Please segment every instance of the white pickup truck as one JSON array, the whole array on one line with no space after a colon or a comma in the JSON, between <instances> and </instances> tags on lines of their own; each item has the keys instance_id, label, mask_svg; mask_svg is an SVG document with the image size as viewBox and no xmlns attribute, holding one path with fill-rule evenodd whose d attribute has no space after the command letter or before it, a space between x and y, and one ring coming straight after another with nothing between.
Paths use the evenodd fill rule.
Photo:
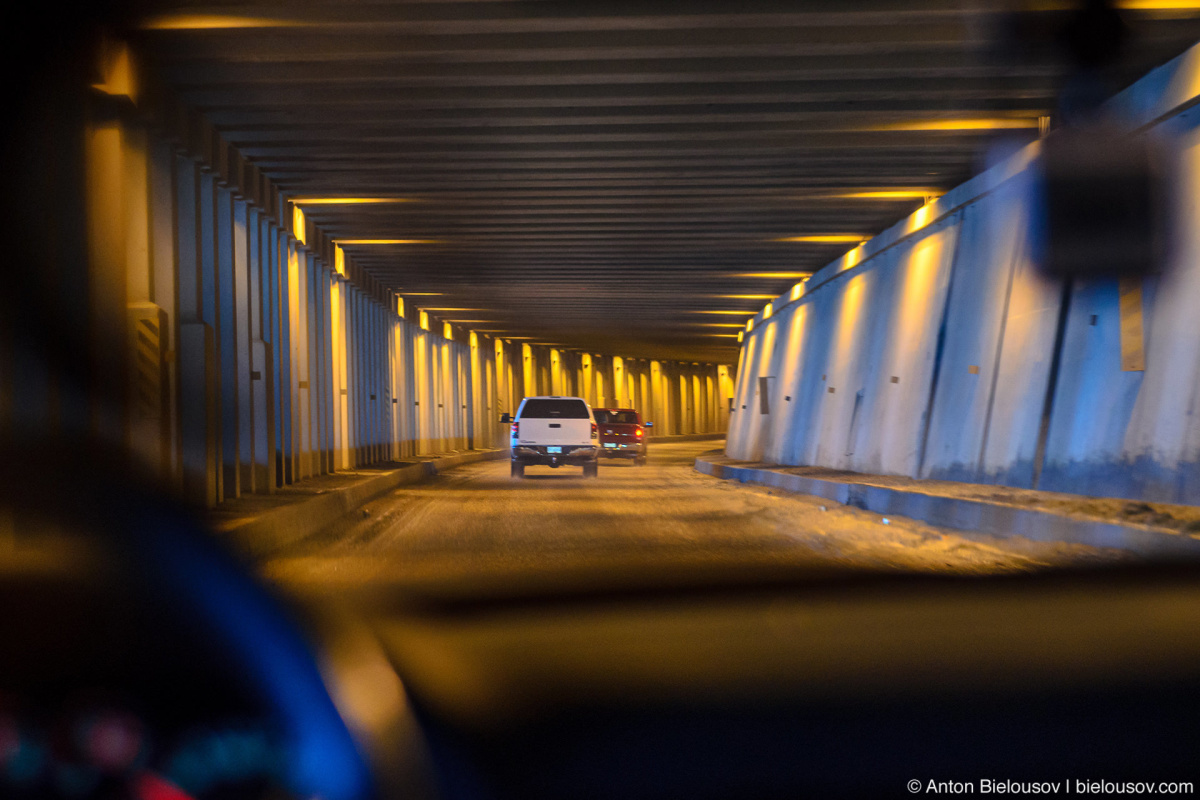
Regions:
<instances>
[{"instance_id":1,"label":"white pickup truck","mask_svg":"<svg viewBox=\"0 0 1200 800\"><path fill-rule=\"evenodd\" d=\"M556 468L563 464L582 465L584 477L596 477L598 473L599 433L592 410L583 398L552 396L524 397L514 419L508 419L506 414L502 421L511 421L511 476L523 478L526 465L544 465Z\"/></svg>"}]
</instances>

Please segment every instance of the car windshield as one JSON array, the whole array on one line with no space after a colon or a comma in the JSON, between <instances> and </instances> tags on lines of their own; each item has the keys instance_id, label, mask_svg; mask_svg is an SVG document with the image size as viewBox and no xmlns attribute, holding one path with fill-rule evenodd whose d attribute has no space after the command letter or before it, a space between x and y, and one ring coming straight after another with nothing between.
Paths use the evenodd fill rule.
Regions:
<instances>
[{"instance_id":1,"label":"car windshield","mask_svg":"<svg viewBox=\"0 0 1200 800\"><path fill-rule=\"evenodd\" d=\"M273 591L346 603L404 679L392 703L487 730L444 759L452 774L486 735L509 749L489 764L501 771L531 754L598 776L622 760L615 750L516 745L486 719L540 689L581 686L582 701L632 708L745 698L740 670L765 669L757 709L775 709L769 695L878 697L903 646L909 679L949 690L983 675L1034 688L1049 671L1138 679L1144 640L1189 604L1056 618L1030 584L1162 568L1200 576L1200 0L942 0L531 2L461 0L100 2L66 12L51 2L28 7L46 19L3 28L22 60L6 96L5 286L0 291L0 460L39 491L0 481L0 561L33 572L68 551L37 512L110 496L145 526L159 503L201 521L214 548L233 548ZM909 615L858 606L915 583L1019 595L1030 604L982 648L943 642L936 626L971 603ZM659 771L651 718L625 739L660 797L715 796L702 776L683 787ZM745 796L824 797L836 792L754 792L757 765L828 753L824 729L796 748L746 746ZM1001 646L1049 620L1071 624L1126 620L1110 638L1029 637L1026 651ZM116 504L92 505L69 521L101 539L124 525ZM496 796L636 797L535 780ZM10 687L0 669L0 797L14 796L4 715ZM638 624L578 627L580 608L620 605ZM345 700L372 718L377 671L338 663L363 681ZM19 597L0 606L23 635L58 630L50 613L26 623ZM721 727L722 742L687 755L714 772L739 735ZM511 654L545 656L571 674L500 667ZM462 692L461 705L424 703L422 681ZM954 751L959 709L918 725L944 730ZM55 535L44 558L18 540L41 528ZM637 669L652 690L640 696L609 675ZM860 740L879 750L907 735L903 724ZM566 727L579 708L547 701L540 710ZM812 717L831 730L851 717L831 705ZM154 549L115 543L151 572ZM521 614L554 624L509 638ZM976 773L1015 778L1023 771L1001 760ZM458 635L472 651L459 662L441 647ZM835 658L804 648L814 638L841 646ZM39 777L74 788L82 772ZM1068 741L1050 730L1011 742ZM71 566L101 574L84 548ZM666 656L654 648L674 636L686 646ZM1077 774L1099 776L1112 749ZM1112 592L1082 588L1085 601L1110 601Z\"/></svg>"}]
</instances>

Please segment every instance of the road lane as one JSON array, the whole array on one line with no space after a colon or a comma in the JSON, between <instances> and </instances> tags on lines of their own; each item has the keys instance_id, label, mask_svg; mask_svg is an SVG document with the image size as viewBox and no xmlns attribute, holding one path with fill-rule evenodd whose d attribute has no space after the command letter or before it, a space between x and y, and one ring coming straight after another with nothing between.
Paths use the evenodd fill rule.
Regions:
<instances>
[{"instance_id":1,"label":"road lane","mask_svg":"<svg viewBox=\"0 0 1200 800\"><path fill-rule=\"evenodd\" d=\"M1076 545L1035 542L1018 538L970 537L895 517L885 523L879 515L817 498L710 478L691 469L695 456L720 445L719 441L653 444L649 463L641 468L628 462L602 462L598 479L584 479L579 468L530 467L524 480L510 478L507 461L480 462L443 473L427 483L399 488L331 529L277 554L263 567L267 576L282 582L346 587L383 586L417 588L453 583L474 592L498 592L515 586L566 589L604 585L614 577L655 586L681 578L788 570L864 569L976 574L1028 571L1051 565L1126 559L1123 553Z\"/></svg>"}]
</instances>

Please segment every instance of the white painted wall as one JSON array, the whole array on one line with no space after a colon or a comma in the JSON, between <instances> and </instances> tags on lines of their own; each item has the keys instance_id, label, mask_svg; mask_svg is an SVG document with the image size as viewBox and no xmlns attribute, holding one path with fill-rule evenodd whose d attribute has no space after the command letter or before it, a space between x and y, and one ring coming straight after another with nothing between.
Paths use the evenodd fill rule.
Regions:
<instances>
[{"instance_id":1,"label":"white painted wall","mask_svg":"<svg viewBox=\"0 0 1200 800\"><path fill-rule=\"evenodd\" d=\"M889 474L1014 485L1080 493L1200 503L1200 176L1200 114L1189 107L1200 86L1200 49L1195 48L1128 89L1110 105L1130 126L1158 139L1177 158L1176 241L1162 274L1142 280L1146 370L1122 372L1118 281L1051 281L1038 274L1028 255L1028 186L1036 145L966 183L816 273L798 296L778 297L768 319L760 313L743 345L727 452L735 458ZM1059 321L1066 327L1057 375L1050 375ZM769 413L761 413L759 394L762 377L768 377Z\"/></svg>"}]
</instances>

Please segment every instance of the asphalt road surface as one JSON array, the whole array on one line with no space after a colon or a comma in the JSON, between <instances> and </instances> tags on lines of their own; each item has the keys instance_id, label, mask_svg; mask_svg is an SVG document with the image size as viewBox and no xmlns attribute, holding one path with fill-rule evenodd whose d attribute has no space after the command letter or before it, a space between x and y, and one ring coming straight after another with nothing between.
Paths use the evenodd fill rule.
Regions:
<instances>
[{"instance_id":1,"label":"asphalt road surface","mask_svg":"<svg viewBox=\"0 0 1200 800\"><path fill-rule=\"evenodd\" d=\"M448 471L426 483L399 488L333 528L277 554L262 567L268 577L290 584L483 593L566 591L612 588L612 583L660 586L719 577L844 569L989 574L1037 570L1047 566L1123 560L1127 555L1078 545L962 535L901 518L884 519L879 515L817 498L711 478L692 469L695 456L722 445L716 441L651 444L649 464L639 467L629 462L602 462L598 479L583 479L579 467L528 467L525 479L511 479L507 460L476 463Z\"/></svg>"}]
</instances>

